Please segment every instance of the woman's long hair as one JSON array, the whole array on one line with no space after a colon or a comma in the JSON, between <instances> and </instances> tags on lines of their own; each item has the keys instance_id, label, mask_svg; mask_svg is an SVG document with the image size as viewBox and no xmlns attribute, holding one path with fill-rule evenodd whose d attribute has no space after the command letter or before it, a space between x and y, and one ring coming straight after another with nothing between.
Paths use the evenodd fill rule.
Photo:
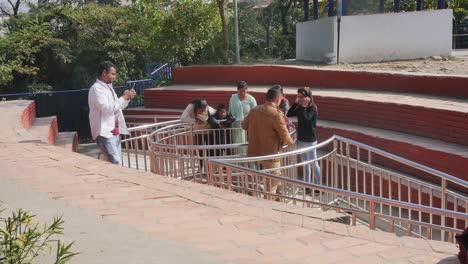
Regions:
<instances>
[{"instance_id":1,"label":"woman's long hair","mask_svg":"<svg viewBox=\"0 0 468 264\"><path fill-rule=\"evenodd\" d=\"M314 106L317 112L318 110L318 109L314 101L312 94L311 88L309 87L298 88L297 92L301 94L305 97L311 98L310 99L309 106Z\"/></svg>"}]
</instances>

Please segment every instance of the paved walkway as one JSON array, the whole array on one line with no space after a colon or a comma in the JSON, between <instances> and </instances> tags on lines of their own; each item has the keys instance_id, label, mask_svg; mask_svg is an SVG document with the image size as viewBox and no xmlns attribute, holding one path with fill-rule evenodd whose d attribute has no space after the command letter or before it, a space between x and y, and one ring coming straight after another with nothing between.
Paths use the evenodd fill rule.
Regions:
<instances>
[{"instance_id":1,"label":"paved walkway","mask_svg":"<svg viewBox=\"0 0 468 264\"><path fill-rule=\"evenodd\" d=\"M21 207L47 219L54 215L63 214L66 223L65 231L67 240L76 240L74 249L81 252L71 263L282 263L457 263L455 255L457 248L451 244L406 237L397 237L393 234L370 230L364 226L352 226L324 220L336 218L337 214L331 211L326 212L258 199L205 185L168 178L113 165L42 143L21 139L28 134L17 125L4 126L15 130L0 134L0 202L9 209ZM0 103L0 120L6 121L11 118L3 115L5 104Z\"/></svg>"}]
</instances>

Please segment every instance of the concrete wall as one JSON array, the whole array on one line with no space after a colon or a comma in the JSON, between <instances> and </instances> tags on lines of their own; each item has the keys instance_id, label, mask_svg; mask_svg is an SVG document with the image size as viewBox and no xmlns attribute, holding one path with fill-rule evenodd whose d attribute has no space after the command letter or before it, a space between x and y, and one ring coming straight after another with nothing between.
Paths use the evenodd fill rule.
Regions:
<instances>
[{"instance_id":1,"label":"concrete wall","mask_svg":"<svg viewBox=\"0 0 468 264\"><path fill-rule=\"evenodd\" d=\"M337 34L336 25L336 19L333 17L326 17L326 18L299 23L297 24L296 33L296 59L300 60L321 61L333 61L333 59L336 55L336 38Z\"/></svg>"},{"instance_id":2,"label":"concrete wall","mask_svg":"<svg viewBox=\"0 0 468 264\"><path fill-rule=\"evenodd\" d=\"M414 12L355 16L342 16L340 43L340 62L371 62L413 59L437 55L450 56L452 48L452 9ZM331 50L330 38L326 31L331 30L336 31L336 16L310 22L298 23L297 28L297 60L327 62L315 54L323 54L323 50ZM324 36L324 41L312 40L314 36ZM334 38L334 46L338 38ZM335 24L332 28L329 23Z\"/></svg>"},{"instance_id":3,"label":"concrete wall","mask_svg":"<svg viewBox=\"0 0 468 264\"><path fill-rule=\"evenodd\" d=\"M341 31L340 60L343 62L359 62L399 60L412 59L436 55L447 56L451 56L452 44L452 10L443 10L385 14L362 16L348 16L342 17Z\"/></svg>"}]
</instances>

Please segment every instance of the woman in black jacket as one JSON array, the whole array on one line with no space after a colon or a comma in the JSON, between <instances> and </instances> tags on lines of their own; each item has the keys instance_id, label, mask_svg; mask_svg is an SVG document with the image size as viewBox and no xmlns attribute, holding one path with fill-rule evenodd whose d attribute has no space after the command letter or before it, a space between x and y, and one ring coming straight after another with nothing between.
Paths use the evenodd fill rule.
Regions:
<instances>
[{"instance_id":1,"label":"woman in black jacket","mask_svg":"<svg viewBox=\"0 0 468 264\"><path fill-rule=\"evenodd\" d=\"M297 94L297 98L294 104L290 108L287 114L288 117L297 116L298 123L297 130L297 148L304 148L316 145L317 144L316 127L318 113L317 108L313 100L311 89L308 87L298 89ZM307 161L317 159L317 152L315 148L314 150L301 154L301 161ZM313 183L320 184L320 167L317 160L314 165ZM307 182L311 182L311 168L310 163L306 165L306 176L305 178Z\"/></svg>"}]
</instances>

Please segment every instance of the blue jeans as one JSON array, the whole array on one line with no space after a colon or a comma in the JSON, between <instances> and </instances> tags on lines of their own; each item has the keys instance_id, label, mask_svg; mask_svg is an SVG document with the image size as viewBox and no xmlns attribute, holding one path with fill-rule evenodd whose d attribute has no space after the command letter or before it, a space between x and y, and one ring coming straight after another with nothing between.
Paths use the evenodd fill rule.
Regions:
<instances>
[{"instance_id":1,"label":"blue jeans","mask_svg":"<svg viewBox=\"0 0 468 264\"><path fill-rule=\"evenodd\" d=\"M314 150L300 154L301 161L303 162L313 160L317 158L317 152L315 148ZM314 161L314 182L312 183L319 184L320 184L320 172L321 174L319 163L317 160L315 163ZM298 149L303 148L314 146L318 143L316 142L318 141L312 142L297 141L297 147ZM306 165L305 164L306 170L306 175L305 180L310 183L311 181L311 167L310 163Z\"/></svg>"},{"instance_id":2,"label":"blue jeans","mask_svg":"<svg viewBox=\"0 0 468 264\"><path fill-rule=\"evenodd\" d=\"M120 135L114 135L110 138L107 138L100 136L97 137L96 140L97 145L100 147L101 153L105 156L108 161L114 164L120 164L121 162L121 152Z\"/></svg>"}]
</instances>

